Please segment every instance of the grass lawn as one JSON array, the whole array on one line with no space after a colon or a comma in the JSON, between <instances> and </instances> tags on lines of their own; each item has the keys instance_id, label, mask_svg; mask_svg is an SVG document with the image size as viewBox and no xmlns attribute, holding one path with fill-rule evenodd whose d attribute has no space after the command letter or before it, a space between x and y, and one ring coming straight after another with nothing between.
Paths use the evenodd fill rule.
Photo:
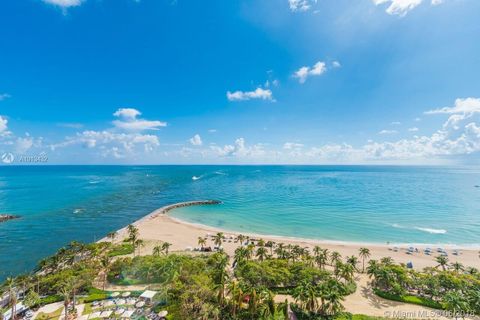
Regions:
<instances>
[{"instance_id":1,"label":"grass lawn","mask_svg":"<svg viewBox=\"0 0 480 320\"><path fill-rule=\"evenodd\" d=\"M64 308L62 307L58 309L51 313L44 313L42 312L37 315L36 319L41 320L58 320L60 317Z\"/></svg>"}]
</instances>

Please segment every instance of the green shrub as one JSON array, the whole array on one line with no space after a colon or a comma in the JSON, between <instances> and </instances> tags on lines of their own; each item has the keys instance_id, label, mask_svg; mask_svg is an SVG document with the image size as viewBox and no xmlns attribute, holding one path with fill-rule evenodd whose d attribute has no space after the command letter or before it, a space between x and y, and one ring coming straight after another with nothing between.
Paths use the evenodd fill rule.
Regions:
<instances>
[{"instance_id":1,"label":"green shrub","mask_svg":"<svg viewBox=\"0 0 480 320\"><path fill-rule=\"evenodd\" d=\"M382 320L387 318L370 316L359 314L353 314L346 312L344 312L340 314L336 316L335 316L334 320Z\"/></svg>"},{"instance_id":2,"label":"green shrub","mask_svg":"<svg viewBox=\"0 0 480 320\"><path fill-rule=\"evenodd\" d=\"M390 300L407 303L414 304L431 308L436 309L444 309L441 303L434 301L430 299L411 295L404 295L402 296L390 294L377 289L374 289L374 293L379 296L385 299Z\"/></svg>"},{"instance_id":3,"label":"green shrub","mask_svg":"<svg viewBox=\"0 0 480 320\"><path fill-rule=\"evenodd\" d=\"M131 254L135 251L134 250L133 245L130 243L123 243L113 247L110 251L109 254L110 257L121 256Z\"/></svg>"}]
</instances>

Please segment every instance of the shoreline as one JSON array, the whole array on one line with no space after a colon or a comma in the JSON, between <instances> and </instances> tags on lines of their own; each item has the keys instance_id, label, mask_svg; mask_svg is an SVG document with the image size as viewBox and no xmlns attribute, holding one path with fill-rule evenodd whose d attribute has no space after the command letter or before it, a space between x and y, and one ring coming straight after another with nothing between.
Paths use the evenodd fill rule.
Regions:
<instances>
[{"instance_id":1,"label":"shoreline","mask_svg":"<svg viewBox=\"0 0 480 320\"><path fill-rule=\"evenodd\" d=\"M439 255L436 251L437 247L441 247L448 251L448 257L451 263L457 261L469 266L480 268L479 251L472 247L449 245L410 244L412 243L400 244L362 243L298 238L285 236L256 234L223 229L200 224L192 223L173 217L167 213L177 208L194 205L208 205L221 203L213 200L202 200L200 201L191 201L172 204L160 208L132 223L139 229L140 237L145 240L145 247L141 248L140 254L151 254L153 247L161 242L171 242L173 251L187 251L198 246L198 238L212 235L217 232L223 232L228 239L223 245L226 252L232 256L238 244L229 238L241 234L255 238L261 238L267 241L282 242L286 244L296 244L306 247L318 245L331 251L337 251L344 256L358 255L359 248L368 247L372 253L370 259L379 259L390 256L398 263L414 262L415 269L436 266L435 257ZM127 226L117 231L119 240L128 238ZM418 252L407 254L406 248L412 246L418 248ZM424 254L423 249L429 247L434 250L431 255ZM454 255L452 250L461 250L460 255ZM213 245L209 236L208 245ZM105 238L99 241L109 241ZM396 246L399 250L393 250Z\"/></svg>"},{"instance_id":2,"label":"shoreline","mask_svg":"<svg viewBox=\"0 0 480 320\"><path fill-rule=\"evenodd\" d=\"M435 249L439 247L447 249L470 250L480 250L480 244L474 244L470 245L462 244L464 245L451 244L435 243L431 244L427 243L390 243L366 242L337 240L319 239L298 237L282 235L263 234L259 233L246 232L222 228L210 226L205 224L197 223L184 220L173 216L166 215L172 220L178 223L188 225L202 229L225 233L240 234L251 237L258 238L280 239L279 240L285 239L289 241L305 242L309 242L317 244L345 245L346 246L350 245L359 246L376 246L388 248L393 247L406 248L410 247L427 248Z\"/></svg>"},{"instance_id":3,"label":"shoreline","mask_svg":"<svg viewBox=\"0 0 480 320\"><path fill-rule=\"evenodd\" d=\"M447 249L472 250L480 250L480 244L462 244L440 243L423 243L407 242L401 243L393 242L389 243L361 241L335 240L323 239L307 238L283 235L269 234L235 230L211 226L206 224L191 222L168 214L169 212L178 208L190 206L213 205L221 204L222 202L218 200L196 200L192 201L180 202L164 206L137 220L131 224L135 225L145 220L152 219L158 215L163 214L167 216L172 220L178 223L183 224L202 229L218 232L240 234L251 237L258 238L263 237L273 239L312 243L317 244L345 245L364 246L378 246L388 248L392 247L407 248L412 246L424 249L428 247L435 249L439 247ZM125 227L119 230L125 229Z\"/></svg>"}]
</instances>

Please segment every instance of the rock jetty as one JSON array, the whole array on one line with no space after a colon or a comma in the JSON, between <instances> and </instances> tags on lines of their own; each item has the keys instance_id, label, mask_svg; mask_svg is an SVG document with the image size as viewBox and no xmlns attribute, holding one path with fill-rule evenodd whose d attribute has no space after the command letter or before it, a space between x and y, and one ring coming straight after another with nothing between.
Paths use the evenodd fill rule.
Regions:
<instances>
[{"instance_id":1,"label":"rock jetty","mask_svg":"<svg viewBox=\"0 0 480 320\"><path fill-rule=\"evenodd\" d=\"M21 218L19 216L7 214L0 214L0 223L3 222L10 220Z\"/></svg>"},{"instance_id":2,"label":"rock jetty","mask_svg":"<svg viewBox=\"0 0 480 320\"><path fill-rule=\"evenodd\" d=\"M197 200L199 201L194 201L182 202L169 205L168 205L156 210L148 215L141 219L136 222L137 223L143 220L150 219L152 219L160 215L165 214L174 209L184 207L200 205L217 205L222 203L221 201L215 200Z\"/></svg>"}]
</instances>

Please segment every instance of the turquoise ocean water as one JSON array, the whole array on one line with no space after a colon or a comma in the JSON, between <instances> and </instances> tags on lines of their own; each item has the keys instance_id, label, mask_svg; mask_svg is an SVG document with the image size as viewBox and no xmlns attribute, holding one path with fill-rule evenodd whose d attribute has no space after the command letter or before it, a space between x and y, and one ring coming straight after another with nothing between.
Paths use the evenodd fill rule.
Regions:
<instances>
[{"instance_id":1,"label":"turquoise ocean water","mask_svg":"<svg viewBox=\"0 0 480 320\"><path fill-rule=\"evenodd\" d=\"M37 166L12 167L3 165L0 169L0 212L21 215L21 219L0 223L0 280L9 275L31 270L37 261L72 240L93 241L140 218L157 208L170 203L199 199L217 199L223 201L222 205L183 208L171 212L173 216L189 221L237 231L327 240L378 243L423 243L480 246L480 168L349 166Z\"/></svg>"}]
</instances>

